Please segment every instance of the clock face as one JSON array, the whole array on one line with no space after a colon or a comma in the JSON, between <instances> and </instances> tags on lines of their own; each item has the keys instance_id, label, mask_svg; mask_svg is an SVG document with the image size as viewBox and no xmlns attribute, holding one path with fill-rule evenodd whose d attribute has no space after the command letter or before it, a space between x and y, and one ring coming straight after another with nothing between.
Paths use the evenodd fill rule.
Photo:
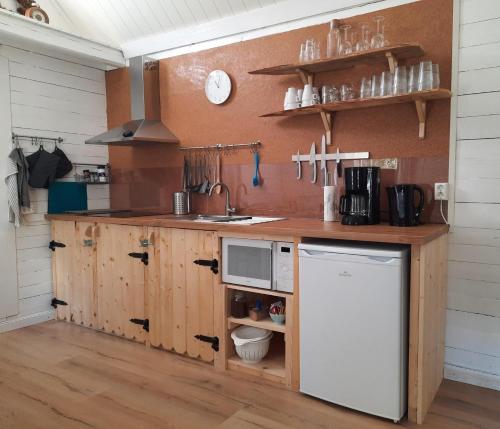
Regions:
<instances>
[{"instance_id":1,"label":"clock face","mask_svg":"<svg viewBox=\"0 0 500 429\"><path fill-rule=\"evenodd\" d=\"M221 104L225 102L229 97L231 93L231 81L227 73L221 70L213 70L208 76L205 85L205 92L208 99L211 103L216 104Z\"/></svg>"}]
</instances>

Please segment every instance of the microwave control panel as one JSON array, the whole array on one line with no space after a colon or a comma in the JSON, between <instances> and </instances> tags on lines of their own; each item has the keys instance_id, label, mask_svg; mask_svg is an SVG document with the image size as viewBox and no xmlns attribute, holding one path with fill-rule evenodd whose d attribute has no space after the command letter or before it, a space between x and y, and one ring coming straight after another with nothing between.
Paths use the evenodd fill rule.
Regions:
<instances>
[{"instance_id":1,"label":"microwave control panel","mask_svg":"<svg viewBox=\"0 0 500 429\"><path fill-rule=\"evenodd\" d=\"M273 289L280 291L293 293L294 279L293 261L294 257L294 244L287 242L274 242L273 245L275 246L273 254L274 258L274 282Z\"/></svg>"}]
</instances>

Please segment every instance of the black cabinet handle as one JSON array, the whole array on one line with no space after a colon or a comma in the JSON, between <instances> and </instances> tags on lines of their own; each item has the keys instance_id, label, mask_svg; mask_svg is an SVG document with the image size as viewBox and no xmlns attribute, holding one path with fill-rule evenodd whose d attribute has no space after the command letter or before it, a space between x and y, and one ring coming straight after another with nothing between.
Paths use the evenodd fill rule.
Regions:
<instances>
[{"instance_id":1,"label":"black cabinet handle","mask_svg":"<svg viewBox=\"0 0 500 429\"><path fill-rule=\"evenodd\" d=\"M148 265L149 259L148 252L131 252L133 253L129 253L128 256L135 258L141 259L141 261L144 265Z\"/></svg>"},{"instance_id":2,"label":"black cabinet handle","mask_svg":"<svg viewBox=\"0 0 500 429\"><path fill-rule=\"evenodd\" d=\"M62 248L66 247L66 245L62 243L52 240L49 244L49 249L53 251L55 251L56 246L57 247Z\"/></svg>"},{"instance_id":3,"label":"black cabinet handle","mask_svg":"<svg viewBox=\"0 0 500 429\"><path fill-rule=\"evenodd\" d=\"M129 320L131 321L130 322L135 324L142 325L144 331L149 332L149 319L141 319L133 318Z\"/></svg>"},{"instance_id":4,"label":"black cabinet handle","mask_svg":"<svg viewBox=\"0 0 500 429\"><path fill-rule=\"evenodd\" d=\"M210 267L211 271L215 274L219 273L218 272L218 261L217 259L207 260L200 259L192 261L197 265Z\"/></svg>"},{"instance_id":5,"label":"black cabinet handle","mask_svg":"<svg viewBox=\"0 0 500 429\"><path fill-rule=\"evenodd\" d=\"M200 335L196 335L193 337L201 341L211 343L211 346L214 351L218 352L219 350L219 339L220 338L216 337L207 336L199 334Z\"/></svg>"},{"instance_id":6,"label":"black cabinet handle","mask_svg":"<svg viewBox=\"0 0 500 429\"><path fill-rule=\"evenodd\" d=\"M58 305L66 306L68 305L67 302L60 300L56 298L53 298L51 301L51 305L53 308L57 308Z\"/></svg>"}]
</instances>

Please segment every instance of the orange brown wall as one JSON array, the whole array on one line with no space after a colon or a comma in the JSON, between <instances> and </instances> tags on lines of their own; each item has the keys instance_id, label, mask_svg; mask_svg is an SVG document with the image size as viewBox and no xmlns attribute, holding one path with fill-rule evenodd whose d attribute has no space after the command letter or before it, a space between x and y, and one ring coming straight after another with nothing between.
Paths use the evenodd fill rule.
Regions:
<instances>
[{"instance_id":1,"label":"orange brown wall","mask_svg":"<svg viewBox=\"0 0 500 429\"><path fill-rule=\"evenodd\" d=\"M291 156L299 150L303 154L308 154L312 142L316 142L319 152L322 130L321 117L259 118L261 114L281 110L286 89L291 86L300 87L300 79L290 76L269 76L249 75L248 71L269 66L296 62L300 43L311 37L321 41L324 50L328 24L323 24L166 59L160 60L160 93L162 121L179 137L182 146L198 146L241 143L260 140L262 187L252 187L253 166L251 153L246 149L223 157L222 178L232 190L232 202L242 213L290 215L320 218L322 211L322 192L320 180L315 184L309 183L309 166L303 162L303 179L297 182ZM428 116L425 140L419 140L417 116L414 105L406 104L336 113L334 117L332 143L327 152L334 152L338 146L342 152L368 151L373 159L398 158L398 170L382 170L382 187L397 183L417 183L425 188L427 199L426 220L439 221L438 210L431 201L433 183L448 181L450 110L449 100L428 102ZM140 147L109 147L113 178L111 193L113 207L154 207L171 208L171 193L181 189L182 155L175 145L145 145ZM422 45L427 58L441 66L441 88L451 88L452 0L423 0L417 2L342 20L355 27L362 22L371 22L375 15L383 15L386 19L386 36L390 43L416 42ZM108 124L110 128L128 120L130 116L129 84L126 70L120 69L106 73ZM213 105L205 98L204 85L208 73L215 69L223 69L230 75L233 87L231 98L221 106ZM361 77L387 70L387 63L317 75L315 84L359 83ZM194 204L198 212L222 211L223 198L195 195ZM421 59L409 59L406 64L416 63ZM386 191L382 191L384 208Z\"/></svg>"}]
</instances>

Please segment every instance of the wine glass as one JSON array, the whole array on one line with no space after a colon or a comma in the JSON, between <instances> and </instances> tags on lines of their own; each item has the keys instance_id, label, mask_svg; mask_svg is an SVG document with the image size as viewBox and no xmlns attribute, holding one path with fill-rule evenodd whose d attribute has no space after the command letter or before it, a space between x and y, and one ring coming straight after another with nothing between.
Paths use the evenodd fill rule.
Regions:
<instances>
[{"instance_id":1,"label":"wine glass","mask_svg":"<svg viewBox=\"0 0 500 429\"><path fill-rule=\"evenodd\" d=\"M361 52L369 50L371 48L370 39L370 27L368 23L362 23L360 26L361 33L361 37L356 44L356 52Z\"/></svg>"},{"instance_id":2,"label":"wine glass","mask_svg":"<svg viewBox=\"0 0 500 429\"><path fill-rule=\"evenodd\" d=\"M385 23L384 25L385 18L382 16L378 16L373 19L376 23L377 28L376 32L371 39L371 48L381 48L387 45L389 43L388 42L385 38L385 33L384 35L385 27Z\"/></svg>"},{"instance_id":3,"label":"wine glass","mask_svg":"<svg viewBox=\"0 0 500 429\"><path fill-rule=\"evenodd\" d=\"M339 47L340 55L348 55L352 53L352 42L350 41L349 30L351 26L347 24L341 26L340 29L343 30L343 38Z\"/></svg>"}]
</instances>

